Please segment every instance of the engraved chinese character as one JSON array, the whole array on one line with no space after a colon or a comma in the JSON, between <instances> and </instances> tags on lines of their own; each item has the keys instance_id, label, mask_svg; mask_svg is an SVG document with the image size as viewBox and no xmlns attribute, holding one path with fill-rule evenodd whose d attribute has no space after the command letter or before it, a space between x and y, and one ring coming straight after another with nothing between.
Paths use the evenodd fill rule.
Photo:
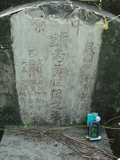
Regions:
<instances>
[{"instance_id":1,"label":"engraved chinese character","mask_svg":"<svg viewBox=\"0 0 120 160\"><path fill-rule=\"evenodd\" d=\"M24 89L23 91L21 87L20 95L26 96L26 91Z\"/></svg>"},{"instance_id":2,"label":"engraved chinese character","mask_svg":"<svg viewBox=\"0 0 120 160\"><path fill-rule=\"evenodd\" d=\"M19 101L22 103L26 103L26 100L23 96Z\"/></svg>"},{"instance_id":3,"label":"engraved chinese character","mask_svg":"<svg viewBox=\"0 0 120 160\"><path fill-rule=\"evenodd\" d=\"M53 106L54 104L53 108L54 108L58 107L61 103L61 99L54 99L52 103Z\"/></svg>"},{"instance_id":4,"label":"engraved chinese character","mask_svg":"<svg viewBox=\"0 0 120 160\"><path fill-rule=\"evenodd\" d=\"M35 73L28 73L28 77L31 79L36 79Z\"/></svg>"},{"instance_id":5,"label":"engraved chinese character","mask_svg":"<svg viewBox=\"0 0 120 160\"><path fill-rule=\"evenodd\" d=\"M25 80L22 80L21 82L21 86L22 90L27 90L28 88L28 86Z\"/></svg>"},{"instance_id":6,"label":"engraved chinese character","mask_svg":"<svg viewBox=\"0 0 120 160\"><path fill-rule=\"evenodd\" d=\"M56 89L58 90L53 89L51 92L51 96L54 98L63 98L62 95L62 90L60 89Z\"/></svg>"},{"instance_id":7,"label":"engraved chinese character","mask_svg":"<svg viewBox=\"0 0 120 160\"><path fill-rule=\"evenodd\" d=\"M82 93L81 98L80 98L82 102L86 102L87 100L87 94L83 92Z\"/></svg>"},{"instance_id":8,"label":"engraved chinese character","mask_svg":"<svg viewBox=\"0 0 120 160\"><path fill-rule=\"evenodd\" d=\"M82 87L82 88L84 91L88 89L88 84L86 83L84 84L83 82Z\"/></svg>"},{"instance_id":9,"label":"engraved chinese character","mask_svg":"<svg viewBox=\"0 0 120 160\"><path fill-rule=\"evenodd\" d=\"M28 49L28 53L29 57L33 58L35 55L34 51L36 50L32 49Z\"/></svg>"},{"instance_id":10,"label":"engraved chinese character","mask_svg":"<svg viewBox=\"0 0 120 160\"><path fill-rule=\"evenodd\" d=\"M43 68L44 64L43 66L42 61L40 58L38 61L38 64L36 66L36 71L40 73L43 73Z\"/></svg>"},{"instance_id":11,"label":"engraved chinese character","mask_svg":"<svg viewBox=\"0 0 120 160\"><path fill-rule=\"evenodd\" d=\"M59 63L63 62L64 58L65 57L59 56L57 56L52 59L54 59Z\"/></svg>"},{"instance_id":12,"label":"engraved chinese character","mask_svg":"<svg viewBox=\"0 0 120 160\"><path fill-rule=\"evenodd\" d=\"M35 32L36 30L39 34L41 31L44 32L44 28L46 25L47 24L43 21L41 22L37 21L35 24L35 29L36 27Z\"/></svg>"},{"instance_id":13,"label":"engraved chinese character","mask_svg":"<svg viewBox=\"0 0 120 160\"><path fill-rule=\"evenodd\" d=\"M82 84L84 82L88 82L89 75L87 74L88 75L83 75L82 78Z\"/></svg>"},{"instance_id":14,"label":"engraved chinese character","mask_svg":"<svg viewBox=\"0 0 120 160\"><path fill-rule=\"evenodd\" d=\"M52 77L58 76L56 77L62 78L62 69L58 69L54 68L53 70L52 68Z\"/></svg>"},{"instance_id":15,"label":"engraved chinese character","mask_svg":"<svg viewBox=\"0 0 120 160\"><path fill-rule=\"evenodd\" d=\"M67 41L68 37L66 32L62 32L60 38L60 47L64 47L63 46L67 48Z\"/></svg>"},{"instance_id":16,"label":"engraved chinese character","mask_svg":"<svg viewBox=\"0 0 120 160\"><path fill-rule=\"evenodd\" d=\"M38 59L38 64L41 66L45 66L42 64L42 60L40 59Z\"/></svg>"},{"instance_id":17,"label":"engraved chinese character","mask_svg":"<svg viewBox=\"0 0 120 160\"><path fill-rule=\"evenodd\" d=\"M61 83L61 79L57 80L53 79L51 79L50 84L52 86L57 86L55 87L59 86L63 86Z\"/></svg>"},{"instance_id":18,"label":"engraved chinese character","mask_svg":"<svg viewBox=\"0 0 120 160\"><path fill-rule=\"evenodd\" d=\"M58 34L55 34L51 35L51 42L50 47L57 46L59 45L58 36Z\"/></svg>"},{"instance_id":19,"label":"engraved chinese character","mask_svg":"<svg viewBox=\"0 0 120 160\"><path fill-rule=\"evenodd\" d=\"M55 50L54 54L53 52L52 54L56 56L58 56L65 55L62 49L58 48L59 49Z\"/></svg>"},{"instance_id":20,"label":"engraved chinese character","mask_svg":"<svg viewBox=\"0 0 120 160\"><path fill-rule=\"evenodd\" d=\"M21 63L23 65L27 65L26 60L24 58Z\"/></svg>"},{"instance_id":21,"label":"engraved chinese character","mask_svg":"<svg viewBox=\"0 0 120 160\"><path fill-rule=\"evenodd\" d=\"M83 67L86 71L89 69L90 69L91 65L92 64L84 64Z\"/></svg>"},{"instance_id":22,"label":"engraved chinese character","mask_svg":"<svg viewBox=\"0 0 120 160\"><path fill-rule=\"evenodd\" d=\"M22 71L24 74L26 72L27 74L27 67L25 66L23 66Z\"/></svg>"},{"instance_id":23,"label":"engraved chinese character","mask_svg":"<svg viewBox=\"0 0 120 160\"><path fill-rule=\"evenodd\" d=\"M56 64L52 65L55 66L53 67L59 69L63 69L61 64L59 63L60 64Z\"/></svg>"},{"instance_id":24,"label":"engraved chinese character","mask_svg":"<svg viewBox=\"0 0 120 160\"><path fill-rule=\"evenodd\" d=\"M94 43L92 42L90 42L86 47L85 52L92 52L90 53L95 54L93 51L93 47Z\"/></svg>"},{"instance_id":25,"label":"engraved chinese character","mask_svg":"<svg viewBox=\"0 0 120 160\"><path fill-rule=\"evenodd\" d=\"M93 61L93 54L91 53L89 54L87 54L84 58L84 62L85 62L89 63Z\"/></svg>"},{"instance_id":26,"label":"engraved chinese character","mask_svg":"<svg viewBox=\"0 0 120 160\"><path fill-rule=\"evenodd\" d=\"M89 47L91 47L92 48L94 44L95 43L91 42L89 43Z\"/></svg>"},{"instance_id":27,"label":"engraved chinese character","mask_svg":"<svg viewBox=\"0 0 120 160\"><path fill-rule=\"evenodd\" d=\"M81 103L81 109L86 109L86 103Z\"/></svg>"},{"instance_id":28,"label":"engraved chinese character","mask_svg":"<svg viewBox=\"0 0 120 160\"><path fill-rule=\"evenodd\" d=\"M62 50L61 51L58 47L58 49L54 51L56 52L51 54L56 55L52 58L54 59L58 62L61 63L64 59L63 55L64 56L65 55Z\"/></svg>"}]
</instances>

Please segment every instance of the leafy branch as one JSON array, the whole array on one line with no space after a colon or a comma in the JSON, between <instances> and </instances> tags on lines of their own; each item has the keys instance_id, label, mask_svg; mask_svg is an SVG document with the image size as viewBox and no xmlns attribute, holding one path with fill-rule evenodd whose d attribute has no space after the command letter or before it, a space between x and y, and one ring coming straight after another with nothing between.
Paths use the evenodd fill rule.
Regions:
<instances>
[{"instance_id":1,"label":"leafy branch","mask_svg":"<svg viewBox=\"0 0 120 160\"><path fill-rule=\"evenodd\" d=\"M98 4L93 0L94 5L100 10L102 14L104 19L104 23L96 23L98 24L102 24L103 25L103 29L105 29L105 30L109 29L108 23L117 18L120 17L120 15L115 16L115 17L108 21L107 20L106 16L103 14L102 9L102 0L100 0Z\"/></svg>"}]
</instances>

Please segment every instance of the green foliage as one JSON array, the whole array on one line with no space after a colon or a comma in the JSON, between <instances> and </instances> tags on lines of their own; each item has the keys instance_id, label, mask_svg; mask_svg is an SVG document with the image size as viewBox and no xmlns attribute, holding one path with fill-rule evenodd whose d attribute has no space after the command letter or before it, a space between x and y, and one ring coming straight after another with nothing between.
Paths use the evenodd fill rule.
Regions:
<instances>
[{"instance_id":1,"label":"green foliage","mask_svg":"<svg viewBox=\"0 0 120 160\"><path fill-rule=\"evenodd\" d=\"M30 123L28 119L24 120L23 121L24 127L27 127Z\"/></svg>"},{"instance_id":2,"label":"green foliage","mask_svg":"<svg viewBox=\"0 0 120 160\"><path fill-rule=\"evenodd\" d=\"M107 30L108 28L109 30L108 23L110 22L115 19L115 18L120 17L120 15L118 15L112 19L108 21L107 20L105 15L103 14L102 9L102 0L99 0L99 1L98 5L95 1L96 0L93 0L93 2L97 8L101 11L101 15L102 14L104 19L104 23L99 23L97 24L102 24L103 25L103 29Z\"/></svg>"}]
</instances>

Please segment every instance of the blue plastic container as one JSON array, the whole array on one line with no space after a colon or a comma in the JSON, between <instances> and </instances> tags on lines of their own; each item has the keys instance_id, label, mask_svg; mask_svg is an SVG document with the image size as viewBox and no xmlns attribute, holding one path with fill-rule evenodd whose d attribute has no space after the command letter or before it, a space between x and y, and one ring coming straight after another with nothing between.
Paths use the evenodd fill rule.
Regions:
<instances>
[{"instance_id":1,"label":"blue plastic container","mask_svg":"<svg viewBox=\"0 0 120 160\"><path fill-rule=\"evenodd\" d=\"M98 113L89 113L87 116L87 126L91 125L90 124L90 122L95 121L95 119L98 115Z\"/></svg>"}]
</instances>

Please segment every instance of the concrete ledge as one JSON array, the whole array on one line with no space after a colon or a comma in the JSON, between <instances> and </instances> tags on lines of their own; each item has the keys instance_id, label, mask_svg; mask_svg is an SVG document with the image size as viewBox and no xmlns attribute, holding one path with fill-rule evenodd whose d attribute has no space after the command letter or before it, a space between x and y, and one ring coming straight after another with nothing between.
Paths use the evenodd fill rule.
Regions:
<instances>
[{"instance_id":1,"label":"concrete ledge","mask_svg":"<svg viewBox=\"0 0 120 160\"><path fill-rule=\"evenodd\" d=\"M91 158L92 159L112 160L114 157L110 149L110 148L106 134L105 130L102 129L101 133L102 139L99 141L90 142L85 138L87 129L85 128L73 127L66 130L49 130L45 132L44 131L48 128L46 127L31 127L25 128L21 126L6 126L5 132L1 142L0 149L0 160L53 160L79 160ZM26 134L22 134L23 131ZM12 131L14 130L15 132Z\"/></svg>"}]
</instances>

